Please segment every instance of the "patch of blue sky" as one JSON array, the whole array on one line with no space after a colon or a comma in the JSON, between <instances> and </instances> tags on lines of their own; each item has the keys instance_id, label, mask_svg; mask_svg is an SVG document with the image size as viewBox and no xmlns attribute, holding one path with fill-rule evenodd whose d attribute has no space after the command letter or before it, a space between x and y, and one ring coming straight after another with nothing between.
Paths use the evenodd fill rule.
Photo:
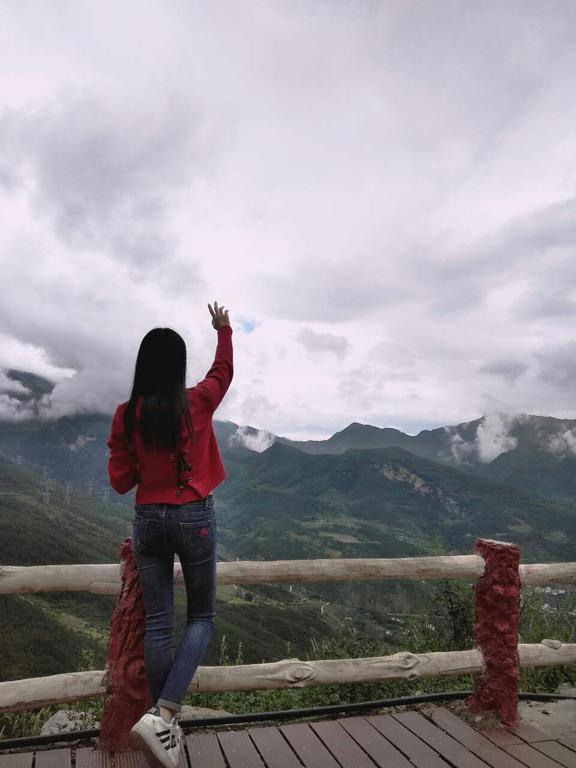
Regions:
<instances>
[{"instance_id":1,"label":"patch of blue sky","mask_svg":"<svg viewBox=\"0 0 576 768\"><path fill-rule=\"evenodd\" d=\"M238 318L237 322L243 331L247 334L253 333L254 329L261 324L251 319L246 318Z\"/></svg>"}]
</instances>

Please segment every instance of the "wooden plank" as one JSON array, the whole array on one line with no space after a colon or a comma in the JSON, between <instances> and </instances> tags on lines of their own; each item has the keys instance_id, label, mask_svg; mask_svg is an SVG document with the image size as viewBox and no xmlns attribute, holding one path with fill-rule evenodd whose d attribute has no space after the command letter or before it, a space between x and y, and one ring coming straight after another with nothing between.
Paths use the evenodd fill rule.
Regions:
<instances>
[{"instance_id":1,"label":"wooden plank","mask_svg":"<svg viewBox=\"0 0 576 768\"><path fill-rule=\"evenodd\" d=\"M249 736L245 730L230 731L218 731L218 739L230 768L266 768Z\"/></svg>"},{"instance_id":2,"label":"wooden plank","mask_svg":"<svg viewBox=\"0 0 576 768\"><path fill-rule=\"evenodd\" d=\"M573 736L559 737L554 738L554 740L572 750L576 752L576 735Z\"/></svg>"},{"instance_id":3,"label":"wooden plank","mask_svg":"<svg viewBox=\"0 0 576 768\"><path fill-rule=\"evenodd\" d=\"M430 721L418 713L409 711L391 715L427 743L456 768L486 768L486 763L477 757L458 741L447 734ZM506 759L506 753L502 753Z\"/></svg>"},{"instance_id":4,"label":"wooden plank","mask_svg":"<svg viewBox=\"0 0 576 768\"><path fill-rule=\"evenodd\" d=\"M511 755L504 752L463 720L445 707L435 707L429 716L432 721L443 730L487 763L495 768L523 768L522 764Z\"/></svg>"},{"instance_id":5,"label":"wooden plank","mask_svg":"<svg viewBox=\"0 0 576 768\"><path fill-rule=\"evenodd\" d=\"M177 768L188 768L188 761L184 747L182 747L179 753L178 762Z\"/></svg>"},{"instance_id":6,"label":"wooden plank","mask_svg":"<svg viewBox=\"0 0 576 768\"><path fill-rule=\"evenodd\" d=\"M185 735L185 743L190 757L190 761L194 768L226 768L225 762L220 745L218 741L217 734L213 732L199 732Z\"/></svg>"},{"instance_id":7,"label":"wooden plank","mask_svg":"<svg viewBox=\"0 0 576 768\"><path fill-rule=\"evenodd\" d=\"M549 740L544 742L537 742L532 745L537 749L542 752L566 768L576 768L576 752L557 742Z\"/></svg>"},{"instance_id":8,"label":"wooden plank","mask_svg":"<svg viewBox=\"0 0 576 768\"><path fill-rule=\"evenodd\" d=\"M248 733L256 746L265 763L268 768L302 768L302 764L282 734L276 726L249 727Z\"/></svg>"},{"instance_id":9,"label":"wooden plank","mask_svg":"<svg viewBox=\"0 0 576 768\"><path fill-rule=\"evenodd\" d=\"M524 742L533 743L540 741L550 741L550 735L538 729L531 725L525 724L520 724L520 726L516 728L510 729L512 733L521 738Z\"/></svg>"},{"instance_id":10,"label":"wooden plank","mask_svg":"<svg viewBox=\"0 0 576 768\"><path fill-rule=\"evenodd\" d=\"M338 717L338 723L356 740L380 768L412 768L411 764L403 754L386 738L373 727L366 718L360 716ZM434 765L429 768L436 768Z\"/></svg>"},{"instance_id":11,"label":"wooden plank","mask_svg":"<svg viewBox=\"0 0 576 768\"><path fill-rule=\"evenodd\" d=\"M339 764L308 725L304 723L292 723L279 726L279 729L298 756L306 768L340 768Z\"/></svg>"},{"instance_id":12,"label":"wooden plank","mask_svg":"<svg viewBox=\"0 0 576 768\"><path fill-rule=\"evenodd\" d=\"M524 744L525 742L516 734L504 726L493 726L477 731L480 733L486 738L498 746L503 747L518 744Z\"/></svg>"},{"instance_id":13,"label":"wooden plank","mask_svg":"<svg viewBox=\"0 0 576 768\"><path fill-rule=\"evenodd\" d=\"M114 764L115 768L149 768L149 763L146 759L143 752L139 750L132 750L130 751L114 753Z\"/></svg>"},{"instance_id":14,"label":"wooden plank","mask_svg":"<svg viewBox=\"0 0 576 768\"><path fill-rule=\"evenodd\" d=\"M520 761L529 768L559 768L560 764L550 758L527 743L505 746L504 749Z\"/></svg>"},{"instance_id":15,"label":"wooden plank","mask_svg":"<svg viewBox=\"0 0 576 768\"><path fill-rule=\"evenodd\" d=\"M354 766L354 768L374 768L375 763L359 745L338 722L327 720L327 721L311 723L311 727L340 764L343 766Z\"/></svg>"},{"instance_id":16,"label":"wooden plank","mask_svg":"<svg viewBox=\"0 0 576 768\"><path fill-rule=\"evenodd\" d=\"M424 768L443 768L448 765L433 749L389 714L382 714L371 716L366 718L369 724L375 728L387 739L409 758L414 765Z\"/></svg>"},{"instance_id":17,"label":"wooden plank","mask_svg":"<svg viewBox=\"0 0 576 768\"><path fill-rule=\"evenodd\" d=\"M496 726L487 728L477 731L499 746L505 746L514 744L533 743L539 741L550 741L550 735L527 724L520 724L517 728L513 729L503 726Z\"/></svg>"},{"instance_id":18,"label":"wooden plank","mask_svg":"<svg viewBox=\"0 0 576 768\"><path fill-rule=\"evenodd\" d=\"M31 768L34 754L33 752L5 753L0 755L0 768Z\"/></svg>"},{"instance_id":19,"label":"wooden plank","mask_svg":"<svg viewBox=\"0 0 576 768\"><path fill-rule=\"evenodd\" d=\"M150 763L142 750L132 750L127 752L114 753L114 764L115 768L149 768ZM188 763L184 747L179 752L177 768L188 768ZM108 768L112 767L112 757L109 753L107 763L101 763ZM100 763L90 763L90 766L95 765L100 766ZM76 768L79 767L77 762Z\"/></svg>"},{"instance_id":20,"label":"wooden plank","mask_svg":"<svg viewBox=\"0 0 576 768\"><path fill-rule=\"evenodd\" d=\"M56 748L58 749L40 750L36 750L36 757L35 768L71 768L72 764L70 748Z\"/></svg>"},{"instance_id":21,"label":"wooden plank","mask_svg":"<svg viewBox=\"0 0 576 768\"><path fill-rule=\"evenodd\" d=\"M110 753L107 751L101 750L94 748L79 748L76 753L76 761L75 768L112 768L112 762Z\"/></svg>"}]
</instances>

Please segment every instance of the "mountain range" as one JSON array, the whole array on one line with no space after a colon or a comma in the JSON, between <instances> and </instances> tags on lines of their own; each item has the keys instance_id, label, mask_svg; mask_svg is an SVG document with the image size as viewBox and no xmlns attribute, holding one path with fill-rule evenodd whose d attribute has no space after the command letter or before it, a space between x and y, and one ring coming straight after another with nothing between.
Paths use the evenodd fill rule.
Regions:
<instances>
[{"instance_id":1,"label":"mountain range","mask_svg":"<svg viewBox=\"0 0 576 768\"><path fill-rule=\"evenodd\" d=\"M354 422L325 440L294 441L256 428L214 419L214 427L228 476L214 492L219 536L219 559L292 559L326 557L401 557L444 552L472 554L475 537L484 536L519 543L524 562L576 560L575 467L576 421L540 416L491 414L472 421L409 435L398 430ZM131 534L134 490L121 497L108 488L106 440L112 415L82 414L49 421L32 418L16 422L0 421L0 526L10 533L0 541L1 564L117 562L120 541ZM219 587L217 630L205 663L213 663L224 634L233 647L241 639L246 662L285 657L288 640L293 654L303 654L311 636L331 636L345 615L361 619L374 635L384 638L394 634L393 614L416 610L426 602L429 583L377 581ZM112 597L61 592L57 594L3 596L0 603L7 611L0 623L3 645L13 648L13 657L3 657L0 680L73 670L83 647L90 648L103 663ZM17 624L26 625L40 613L43 619L31 631L36 640L47 626L43 670L35 673L29 637L18 640ZM184 591L178 590L176 600L183 618Z\"/></svg>"},{"instance_id":2,"label":"mountain range","mask_svg":"<svg viewBox=\"0 0 576 768\"><path fill-rule=\"evenodd\" d=\"M308 453L325 453L340 454L351 448L402 448L418 456L453 466L470 473L495 480L553 499L570 502L576 498L576 420L524 414L490 414L468 422L423 431L413 436L396 429L380 428L355 422L326 440L312 441L291 441L280 436L278 440Z\"/></svg>"}]
</instances>

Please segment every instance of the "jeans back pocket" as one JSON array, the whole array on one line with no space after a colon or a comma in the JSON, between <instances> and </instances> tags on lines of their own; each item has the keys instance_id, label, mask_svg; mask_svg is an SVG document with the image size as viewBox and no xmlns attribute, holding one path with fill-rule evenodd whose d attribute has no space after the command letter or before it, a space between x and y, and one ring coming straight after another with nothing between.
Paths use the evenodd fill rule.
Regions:
<instances>
[{"instance_id":1,"label":"jeans back pocket","mask_svg":"<svg viewBox=\"0 0 576 768\"><path fill-rule=\"evenodd\" d=\"M135 518L133 521L133 527L132 531L133 535L133 553L141 552L145 548L149 538L149 531L151 520L144 518Z\"/></svg>"},{"instance_id":2,"label":"jeans back pocket","mask_svg":"<svg viewBox=\"0 0 576 768\"><path fill-rule=\"evenodd\" d=\"M181 547L180 558L193 563L199 563L204 562L210 559L215 555L216 539L216 526L213 518L204 518L206 519L178 521L178 525L180 533Z\"/></svg>"}]
</instances>

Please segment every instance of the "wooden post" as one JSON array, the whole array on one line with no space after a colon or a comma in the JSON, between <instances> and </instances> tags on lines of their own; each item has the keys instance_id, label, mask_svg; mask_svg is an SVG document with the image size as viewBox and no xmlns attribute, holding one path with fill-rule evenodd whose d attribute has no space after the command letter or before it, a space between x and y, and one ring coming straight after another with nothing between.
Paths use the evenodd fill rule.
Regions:
<instances>
[{"instance_id":1,"label":"wooden post","mask_svg":"<svg viewBox=\"0 0 576 768\"><path fill-rule=\"evenodd\" d=\"M105 681L107 695L103 710L99 741L99 749L122 751L133 749L129 734L131 728L152 704L146 672L144 655L145 614L137 568L132 553L132 538L127 538L121 544L119 550L121 562L121 588L113 608L107 654Z\"/></svg>"},{"instance_id":2,"label":"wooden post","mask_svg":"<svg viewBox=\"0 0 576 768\"><path fill-rule=\"evenodd\" d=\"M465 701L472 712L495 712L506 725L513 728L518 727L518 677L519 667L518 640L520 581L519 570L520 550L517 545L488 539L476 539L474 550L486 560L484 573L475 584L475 618L474 627L476 644L482 653L486 672L475 675L474 693Z\"/></svg>"}]
</instances>

